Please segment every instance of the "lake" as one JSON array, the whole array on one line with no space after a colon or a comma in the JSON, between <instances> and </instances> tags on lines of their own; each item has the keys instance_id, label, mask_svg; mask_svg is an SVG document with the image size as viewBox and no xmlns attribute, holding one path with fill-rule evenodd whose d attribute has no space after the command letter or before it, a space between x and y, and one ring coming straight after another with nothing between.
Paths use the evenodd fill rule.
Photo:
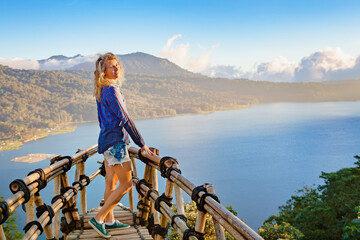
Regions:
<instances>
[{"instance_id":1,"label":"lake","mask_svg":"<svg viewBox=\"0 0 360 240\"><path fill-rule=\"evenodd\" d=\"M160 156L171 156L177 159L184 176L197 185L212 183L221 202L225 206L231 205L238 212L238 216L256 231L269 216L278 212L278 207L284 204L298 189L324 183L319 177L322 171L331 172L347 167L352 167L354 162L353 156L360 153L360 102L331 102L329 103L279 103L254 106L248 109L193 115L187 115L165 118L136 121L137 127L143 136L147 145L160 149ZM74 132L53 136L23 145L19 150L0 152L0 182L0 195L6 198L12 195L7 186L13 179L25 177L32 169L48 167L48 160L31 164L10 162L10 159L32 153L43 153L67 155L73 155L78 148L84 149L97 143L99 129L97 123L79 124ZM101 175L91 183L87 191L91 196L88 200L88 209L97 206L102 197L104 181ZM102 156L96 155L85 162L87 176L99 167L98 160L102 160ZM52 188L48 191L42 193L45 203L50 204ZM159 189L160 195L165 189L165 181L160 180ZM24 226L24 214L20 213L19 228ZM139 175L143 175L143 164L138 161ZM68 172L71 182L73 181L74 169ZM122 200L123 204L128 206L127 197ZM185 201L191 200L184 193Z\"/></svg>"}]
</instances>

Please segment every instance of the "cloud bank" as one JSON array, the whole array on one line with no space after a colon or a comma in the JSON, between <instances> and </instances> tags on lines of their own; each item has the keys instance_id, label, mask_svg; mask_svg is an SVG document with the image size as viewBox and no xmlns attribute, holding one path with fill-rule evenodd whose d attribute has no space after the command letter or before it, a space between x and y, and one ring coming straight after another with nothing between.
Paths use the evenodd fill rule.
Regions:
<instances>
[{"instance_id":1,"label":"cloud bank","mask_svg":"<svg viewBox=\"0 0 360 240\"><path fill-rule=\"evenodd\" d=\"M30 70L30 69L37 70L62 70L71 68L76 65L81 64L87 62L93 62L97 59L98 55L82 56L78 55L73 57L68 57L60 56L54 57L44 60L30 60L18 58L0 58L0 64L8 66L12 68Z\"/></svg>"},{"instance_id":2,"label":"cloud bank","mask_svg":"<svg viewBox=\"0 0 360 240\"><path fill-rule=\"evenodd\" d=\"M295 82L318 81L349 80L355 78L360 79L359 60L352 56L343 52L340 48L328 48L322 51L318 51L314 53L309 56L305 57L300 61L299 66L295 70L293 79Z\"/></svg>"},{"instance_id":3,"label":"cloud bank","mask_svg":"<svg viewBox=\"0 0 360 240\"><path fill-rule=\"evenodd\" d=\"M205 49L199 46L203 53L192 59L190 52L190 43L185 43L174 44L174 41L183 35L179 34L171 37L157 56L166 58L180 66L191 71L215 78L245 78L260 81L285 82L318 82L329 81L352 80L360 80L360 55L358 58L344 52L339 48L328 48L320 50L302 58L299 62L290 62L287 58L280 56L268 62L257 64L254 71L243 71L240 66L230 65L212 65L211 62L212 55L218 46L214 45L210 50ZM85 56L77 55L73 57L55 56L45 60L30 60L18 58L0 58L0 64L8 66L12 68L21 69L50 70L62 70L71 68L77 65L95 61L98 56L97 54Z\"/></svg>"},{"instance_id":4,"label":"cloud bank","mask_svg":"<svg viewBox=\"0 0 360 240\"><path fill-rule=\"evenodd\" d=\"M40 65L38 61L34 60L29 60L18 58L10 58L6 59L4 58L0 58L0 64L3 65L10 66L8 67L19 69L25 69L27 70L34 69L36 70L40 68Z\"/></svg>"},{"instance_id":5,"label":"cloud bank","mask_svg":"<svg viewBox=\"0 0 360 240\"><path fill-rule=\"evenodd\" d=\"M92 55L84 56L78 55L73 57L61 59L54 58L41 61L43 63L39 66L41 70L62 70L71 68L75 66L76 65L87 62L95 62L98 56L96 55Z\"/></svg>"},{"instance_id":6,"label":"cloud bank","mask_svg":"<svg viewBox=\"0 0 360 240\"><path fill-rule=\"evenodd\" d=\"M217 46L212 46L210 50L203 49L205 52L194 59L190 56L190 43L182 44L173 44L174 40L181 37L181 34L177 34L168 39L167 43L158 54L159 58L160 57L166 58L178 65L184 68L197 73L204 71L210 67L211 58L213 53Z\"/></svg>"},{"instance_id":7,"label":"cloud bank","mask_svg":"<svg viewBox=\"0 0 360 240\"><path fill-rule=\"evenodd\" d=\"M302 58L298 63L290 61L281 55L269 62L264 62L257 65L255 72L242 72L239 67L228 65L209 66L206 70L202 71L202 73L211 77L242 78L247 78L259 81L286 82L318 82L329 81L352 80L360 80L360 59L343 52L340 48L327 48L324 50L317 51L307 56Z\"/></svg>"},{"instance_id":8,"label":"cloud bank","mask_svg":"<svg viewBox=\"0 0 360 240\"><path fill-rule=\"evenodd\" d=\"M191 71L212 77L235 78L246 78L259 81L286 82L316 82L344 80L360 79L360 59L343 52L340 48L328 48L320 50L302 58L299 62L292 62L282 56L277 57L271 61L257 64L254 71L250 72L245 72L239 66L231 65L211 65L211 57L218 46L214 46L209 50L205 50L205 52L194 59L190 55L190 43L182 44L184 43L175 44L174 41L182 36L180 33L169 38L166 44L157 56L166 58L180 66Z\"/></svg>"},{"instance_id":9,"label":"cloud bank","mask_svg":"<svg viewBox=\"0 0 360 240\"><path fill-rule=\"evenodd\" d=\"M223 78L241 78L245 77L246 74L243 72L242 71L240 67L238 67L230 65L214 65L209 67L200 73L211 77L218 78L222 77Z\"/></svg>"}]
</instances>

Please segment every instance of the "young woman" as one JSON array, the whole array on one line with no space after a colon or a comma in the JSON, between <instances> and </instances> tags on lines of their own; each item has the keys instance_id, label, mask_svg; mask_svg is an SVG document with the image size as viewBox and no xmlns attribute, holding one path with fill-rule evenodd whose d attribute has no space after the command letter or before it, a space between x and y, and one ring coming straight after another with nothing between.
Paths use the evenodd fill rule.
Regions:
<instances>
[{"instance_id":1,"label":"young woman","mask_svg":"<svg viewBox=\"0 0 360 240\"><path fill-rule=\"evenodd\" d=\"M105 229L124 228L129 227L129 225L121 223L113 217L113 209L121 199L132 187L131 162L126 146L129 142L128 134L135 143L141 148L142 152L152 155L153 154L145 144L133 121L132 121L127 112L125 100L120 91L120 85L124 78L124 72L116 56L111 53L107 53L97 58L94 82L94 94L96 98L99 124L101 129L98 141L98 153L104 155L104 163L106 171L106 176L105 178L106 184L104 196L104 205L100 210L88 223L102 236L109 239L111 236ZM117 189L116 187L118 180L120 183Z\"/></svg>"}]
</instances>

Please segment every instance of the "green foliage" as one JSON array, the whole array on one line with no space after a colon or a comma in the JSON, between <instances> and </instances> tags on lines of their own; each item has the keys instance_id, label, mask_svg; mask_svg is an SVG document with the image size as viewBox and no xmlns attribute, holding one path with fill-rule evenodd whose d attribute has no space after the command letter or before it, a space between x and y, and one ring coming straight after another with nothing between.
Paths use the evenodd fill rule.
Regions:
<instances>
[{"instance_id":1,"label":"green foliage","mask_svg":"<svg viewBox=\"0 0 360 240\"><path fill-rule=\"evenodd\" d=\"M196 203L192 201L184 205L185 211L185 215L187 219L187 226L190 228L195 228L197 214L198 210L197 211ZM216 239L214 226L211 216L208 214L206 214L205 233L204 239L207 240L214 240ZM168 235L167 239L170 240L176 240L180 239L180 236L174 228L171 228L170 234ZM234 240L234 239L226 230L225 233L226 240ZM227 207L226 208L234 214L238 212L234 211L231 205ZM175 203L172 207L172 209L176 214L177 212Z\"/></svg>"},{"instance_id":2,"label":"green foliage","mask_svg":"<svg viewBox=\"0 0 360 240\"><path fill-rule=\"evenodd\" d=\"M5 235L7 240L15 240L20 239L22 238L24 234L21 232L17 231L16 218L17 216L16 212L17 212L16 210L12 212L6 222L2 225L4 230ZM0 197L0 201L2 201L5 199L2 197Z\"/></svg>"},{"instance_id":3,"label":"green foliage","mask_svg":"<svg viewBox=\"0 0 360 240\"><path fill-rule=\"evenodd\" d=\"M287 201L286 205L279 207L280 211L278 215L274 215L268 218L260 229L258 233L266 239L274 239L278 238L307 240L316 239L328 240L349 239L360 239L360 224L358 220L352 220L358 216L354 210L360 203L360 190L358 187L360 183L360 169L356 161L357 167L351 168L345 168L333 173L322 173L320 177L324 179L324 185L320 185L316 189L307 187L298 191L297 195L291 196L291 199Z\"/></svg>"},{"instance_id":4,"label":"green foliage","mask_svg":"<svg viewBox=\"0 0 360 240\"><path fill-rule=\"evenodd\" d=\"M237 216L237 211L234 209L233 209L232 205L230 205L225 208L230 211L230 212L236 216Z\"/></svg>"},{"instance_id":5,"label":"green foliage","mask_svg":"<svg viewBox=\"0 0 360 240\"><path fill-rule=\"evenodd\" d=\"M289 224L290 223L283 222L279 224L274 220L270 222L266 222L259 230L260 235L265 239L268 240L276 240L281 239L294 240L301 239L304 235L297 229Z\"/></svg>"},{"instance_id":6,"label":"green foliage","mask_svg":"<svg viewBox=\"0 0 360 240\"><path fill-rule=\"evenodd\" d=\"M355 211L357 214L357 218L352 220L351 222L344 227L343 232L344 232L343 237L344 240L356 240L360 239L360 206L356 206L358 207L355 207ZM356 159L359 159L359 156L355 156ZM358 165L358 162L356 162L356 165Z\"/></svg>"}]
</instances>

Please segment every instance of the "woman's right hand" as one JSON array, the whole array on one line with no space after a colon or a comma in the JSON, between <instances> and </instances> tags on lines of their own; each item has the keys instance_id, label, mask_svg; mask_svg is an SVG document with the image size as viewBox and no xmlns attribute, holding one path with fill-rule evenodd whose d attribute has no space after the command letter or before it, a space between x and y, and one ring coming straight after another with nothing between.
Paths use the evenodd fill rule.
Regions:
<instances>
[{"instance_id":1,"label":"woman's right hand","mask_svg":"<svg viewBox=\"0 0 360 240\"><path fill-rule=\"evenodd\" d=\"M153 154L153 152L146 146L148 145L144 145L141 149L141 152L144 152L152 156Z\"/></svg>"}]
</instances>

